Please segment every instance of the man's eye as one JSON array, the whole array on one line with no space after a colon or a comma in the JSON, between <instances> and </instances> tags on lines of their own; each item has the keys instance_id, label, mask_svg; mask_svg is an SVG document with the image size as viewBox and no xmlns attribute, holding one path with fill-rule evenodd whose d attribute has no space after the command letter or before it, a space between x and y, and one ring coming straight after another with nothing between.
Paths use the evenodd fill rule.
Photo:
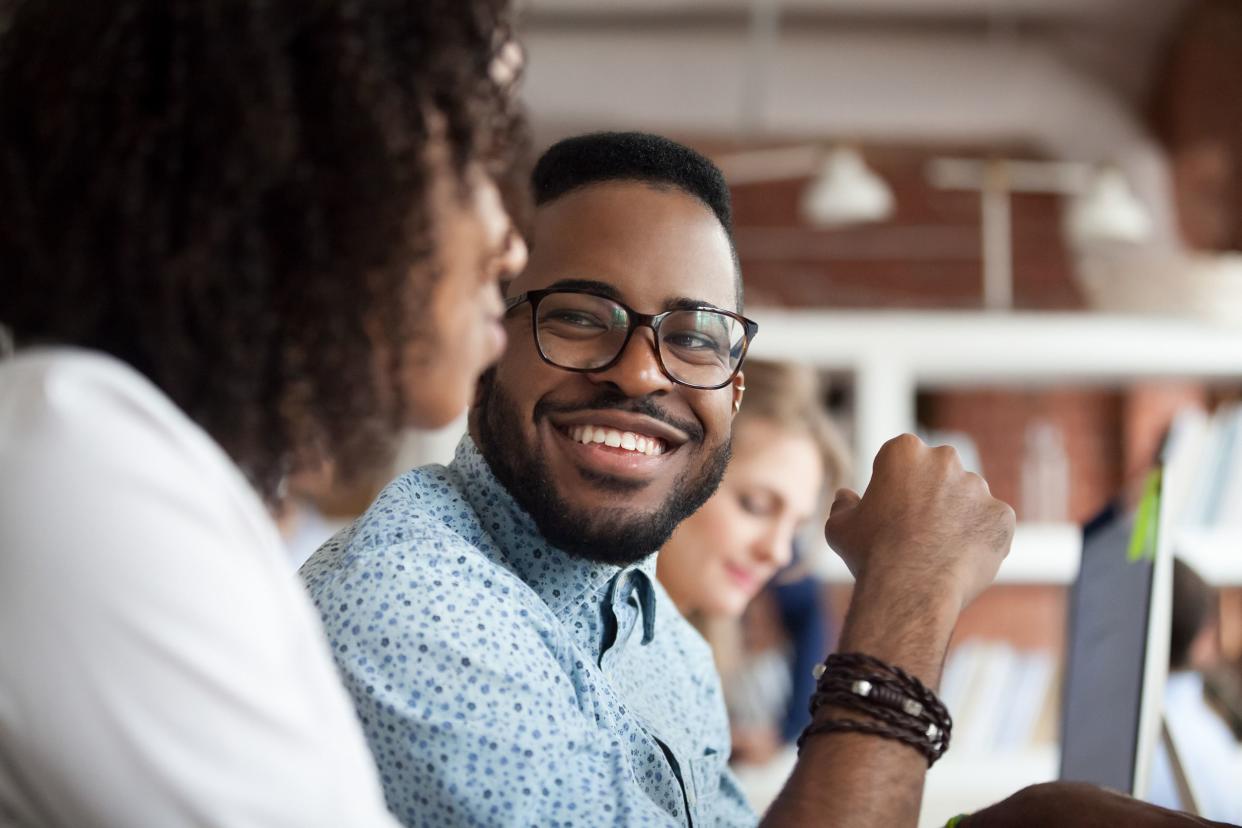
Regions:
<instances>
[{"instance_id":1,"label":"man's eye","mask_svg":"<svg viewBox=\"0 0 1242 828\"><path fill-rule=\"evenodd\" d=\"M709 350L713 352L720 352L724 350L716 339L705 334L690 331L672 333L665 337L666 344L680 349L693 350Z\"/></svg>"},{"instance_id":2,"label":"man's eye","mask_svg":"<svg viewBox=\"0 0 1242 828\"><path fill-rule=\"evenodd\" d=\"M593 327L602 328L606 326L599 318L592 314L578 311L561 310L550 312L543 321L556 324L587 328Z\"/></svg>"}]
</instances>

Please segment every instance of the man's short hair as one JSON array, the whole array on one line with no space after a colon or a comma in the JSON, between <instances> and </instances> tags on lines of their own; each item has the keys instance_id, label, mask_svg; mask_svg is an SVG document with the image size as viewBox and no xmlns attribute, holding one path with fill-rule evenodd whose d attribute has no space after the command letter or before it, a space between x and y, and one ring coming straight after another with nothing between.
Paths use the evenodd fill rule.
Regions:
<instances>
[{"instance_id":1,"label":"man's short hair","mask_svg":"<svg viewBox=\"0 0 1242 828\"><path fill-rule=\"evenodd\" d=\"M542 206L572 192L594 184L616 181L642 182L659 189L676 188L696 198L711 210L725 230L734 264L737 308L742 309L742 288L739 264L732 231L731 195L723 173L712 161L689 147L659 135L637 132L597 132L564 139L550 147L537 162L532 177L532 188L536 206Z\"/></svg>"}]
</instances>

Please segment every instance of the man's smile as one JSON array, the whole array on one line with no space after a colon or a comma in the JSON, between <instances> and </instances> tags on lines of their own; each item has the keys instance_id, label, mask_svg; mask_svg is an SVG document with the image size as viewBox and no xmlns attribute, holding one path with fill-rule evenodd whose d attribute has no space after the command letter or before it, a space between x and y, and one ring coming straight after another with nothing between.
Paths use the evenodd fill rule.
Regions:
<instances>
[{"instance_id":1,"label":"man's smile","mask_svg":"<svg viewBox=\"0 0 1242 828\"><path fill-rule=\"evenodd\" d=\"M545 418L555 444L572 465L590 477L605 476L634 481L649 482L668 472L667 463L690 438L681 430L653 418L628 412L605 409L586 409Z\"/></svg>"},{"instance_id":2,"label":"man's smile","mask_svg":"<svg viewBox=\"0 0 1242 828\"><path fill-rule=\"evenodd\" d=\"M576 425L564 430L571 439L584 445L601 444L605 446L652 456L657 456L665 453L666 449L664 441L656 437L632 432L619 430L600 425Z\"/></svg>"}]
</instances>

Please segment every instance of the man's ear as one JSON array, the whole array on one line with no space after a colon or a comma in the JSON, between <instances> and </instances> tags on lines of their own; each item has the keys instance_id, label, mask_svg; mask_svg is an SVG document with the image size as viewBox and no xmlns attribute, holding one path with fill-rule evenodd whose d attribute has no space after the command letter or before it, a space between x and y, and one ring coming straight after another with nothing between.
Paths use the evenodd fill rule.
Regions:
<instances>
[{"instance_id":1,"label":"man's ear","mask_svg":"<svg viewBox=\"0 0 1242 828\"><path fill-rule=\"evenodd\" d=\"M732 381L732 392L733 398L732 411L734 417L740 410L745 389L745 376L743 371L739 371Z\"/></svg>"}]
</instances>

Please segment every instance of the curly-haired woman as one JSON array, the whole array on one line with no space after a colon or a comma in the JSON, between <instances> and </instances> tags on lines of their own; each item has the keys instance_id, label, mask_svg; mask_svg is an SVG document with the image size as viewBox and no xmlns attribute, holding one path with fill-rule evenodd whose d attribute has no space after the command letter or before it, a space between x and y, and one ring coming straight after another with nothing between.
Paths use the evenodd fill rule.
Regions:
<instances>
[{"instance_id":1,"label":"curly-haired woman","mask_svg":"<svg viewBox=\"0 0 1242 828\"><path fill-rule=\"evenodd\" d=\"M370 756L312 610L286 562L269 512L282 500L282 481L300 468L329 460L345 476L381 458L400 426L440 426L464 409L478 375L502 349L500 278L525 257L504 204L522 203L524 127L510 88L521 58L509 36L507 0L225 0L3 1L0 13L0 331L16 348L0 366L0 824L52 826L368 826L389 824Z\"/></svg>"}]
</instances>

